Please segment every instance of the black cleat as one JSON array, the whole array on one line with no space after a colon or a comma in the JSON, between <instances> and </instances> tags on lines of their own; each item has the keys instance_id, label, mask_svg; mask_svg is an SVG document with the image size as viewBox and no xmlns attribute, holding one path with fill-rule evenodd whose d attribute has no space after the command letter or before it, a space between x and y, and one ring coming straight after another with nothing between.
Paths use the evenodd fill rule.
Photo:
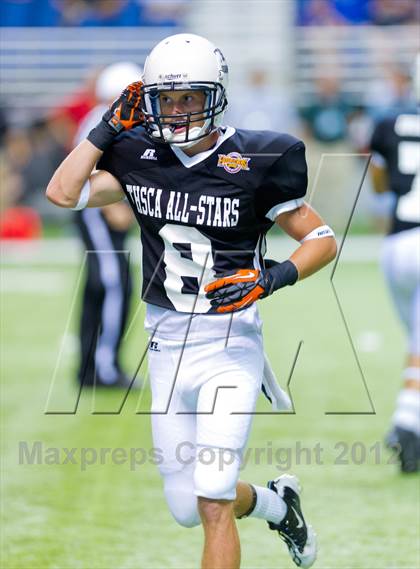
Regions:
<instances>
[{"instance_id":1,"label":"black cleat","mask_svg":"<svg viewBox=\"0 0 420 569\"><path fill-rule=\"evenodd\" d=\"M415 473L420 471L420 437L412 431L404 429L395 425L385 439L387 447L396 452L400 462L401 471L404 473Z\"/></svg>"},{"instance_id":2,"label":"black cleat","mask_svg":"<svg viewBox=\"0 0 420 569\"><path fill-rule=\"evenodd\" d=\"M315 561L317 553L316 536L312 526L306 524L301 509L299 496L300 488L297 478L295 476L284 474L276 479L268 482L267 486L281 497L286 504L287 508L286 514L283 520L278 524L268 522L270 529L278 531L281 538L286 544L293 561L298 566L304 568L310 568Z\"/></svg>"}]
</instances>

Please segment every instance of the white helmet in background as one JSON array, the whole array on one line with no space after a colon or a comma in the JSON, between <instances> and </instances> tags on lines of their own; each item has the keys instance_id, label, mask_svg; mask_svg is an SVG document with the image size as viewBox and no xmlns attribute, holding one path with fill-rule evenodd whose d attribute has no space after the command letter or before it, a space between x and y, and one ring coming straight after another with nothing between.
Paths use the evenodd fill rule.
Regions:
<instances>
[{"instance_id":1,"label":"white helmet in background","mask_svg":"<svg viewBox=\"0 0 420 569\"><path fill-rule=\"evenodd\" d=\"M194 145L196 141L208 135L221 125L227 104L226 91L228 79L228 68L222 52L206 39L195 34L179 34L168 37L157 44L146 59L142 80L143 110L146 120L145 127L147 132L154 140L172 144L186 148ZM160 105L160 92L171 90L195 90L204 91L206 97L203 111L172 115L162 115ZM180 124L186 128L181 134L173 132ZM202 126L195 126L194 123L200 122L205 118ZM172 117L177 120L172 126L169 122Z\"/></svg>"},{"instance_id":2,"label":"white helmet in background","mask_svg":"<svg viewBox=\"0 0 420 569\"><path fill-rule=\"evenodd\" d=\"M108 104L117 99L123 90L130 84L141 79L142 71L142 67L130 62L119 62L107 66L99 75L96 82L95 91L96 97L99 102Z\"/></svg>"}]
</instances>

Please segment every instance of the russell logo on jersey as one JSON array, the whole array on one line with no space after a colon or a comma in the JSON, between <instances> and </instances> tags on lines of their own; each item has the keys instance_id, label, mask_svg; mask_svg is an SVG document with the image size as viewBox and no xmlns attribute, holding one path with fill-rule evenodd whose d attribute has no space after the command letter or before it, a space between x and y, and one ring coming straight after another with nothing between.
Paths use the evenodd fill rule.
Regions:
<instances>
[{"instance_id":1,"label":"russell logo on jersey","mask_svg":"<svg viewBox=\"0 0 420 569\"><path fill-rule=\"evenodd\" d=\"M151 160L157 160L157 158L155 154L155 149L149 148L150 149L146 149L140 158L142 159Z\"/></svg>"}]
</instances>

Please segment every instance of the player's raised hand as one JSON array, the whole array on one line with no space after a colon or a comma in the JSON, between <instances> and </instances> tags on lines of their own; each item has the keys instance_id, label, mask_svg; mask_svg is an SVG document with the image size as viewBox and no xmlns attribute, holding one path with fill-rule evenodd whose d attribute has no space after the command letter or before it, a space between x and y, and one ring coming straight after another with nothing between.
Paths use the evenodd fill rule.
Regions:
<instances>
[{"instance_id":1,"label":"player's raised hand","mask_svg":"<svg viewBox=\"0 0 420 569\"><path fill-rule=\"evenodd\" d=\"M140 109L141 109L141 93L142 81L137 81L127 86L121 94L119 98L115 100L103 116L103 120L118 132L124 130L128 130L140 124L144 121L144 116Z\"/></svg>"},{"instance_id":2,"label":"player's raised hand","mask_svg":"<svg viewBox=\"0 0 420 569\"><path fill-rule=\"evenodd\" d=\"M138 81L128 85L117 99L112 103L110 107L105 113L100 122L89 134L87 139L99 149L104 151L113 141L116 135L125 130L128 130L143 123L144 119L144 115L141 111L141 93L142 82Z\"/></svg>"},{"instance_id":3,"label":"player's raised hand","mask_svg":"<svg viewBox=\"0 0 420 569\"><path fill-rule=\"evenodd\" d=\"M287 285L291 285L295 283L298 277L298 273L296 267L292 262L288 260L282 263L266 260L267 268L263 270L253 269L242 269L232 274L225 275L212 282L205 286L206 297L210 300L212 306L218 313L224 313L236 311L247 307L257 300L267 297L275 291Z\"/></svg>"}]
</instances>

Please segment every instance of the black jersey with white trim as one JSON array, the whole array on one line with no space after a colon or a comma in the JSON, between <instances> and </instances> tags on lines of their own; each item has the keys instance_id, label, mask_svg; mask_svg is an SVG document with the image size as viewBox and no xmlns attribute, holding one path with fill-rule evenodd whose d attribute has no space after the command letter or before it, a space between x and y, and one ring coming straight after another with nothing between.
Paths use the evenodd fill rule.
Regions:
<instances>
[{"instance_id":1,"label":"black jersey with white trim","mask_svg":"<svg viewBox=\"0 0 420 569\"><path fill-rule=\"evenodd\" d=\"M373 160L377 159L375 152L384 161L389 179L389 188L397 197L393 208L390 234L414 228L420 226L420 115L413 112L383 119L376 126L372 136L371 149L374 154Z\"/></svg>"},{"instance_id":2,"label":"black jersey with white trim","mask_svg":"<svg viewBox=\"0 0 420 569\"><path fill-rule=\"evenodd\" d=\"M304 143L292 136L266 131L235 130L231 126L223 130L216 146L209 151L189 158L178 149L151 140L141 126L120 135L99 161L97 168L109 171L118 179L135 214L141 230L143 283L142 297L146 302L181 312L206 313L214 312L204 293L204 286L220 274L241 269L262 267L266 233L280 213L294 209L301 205L307 188L307 171Z\"/></svg>"}]
</instances>

